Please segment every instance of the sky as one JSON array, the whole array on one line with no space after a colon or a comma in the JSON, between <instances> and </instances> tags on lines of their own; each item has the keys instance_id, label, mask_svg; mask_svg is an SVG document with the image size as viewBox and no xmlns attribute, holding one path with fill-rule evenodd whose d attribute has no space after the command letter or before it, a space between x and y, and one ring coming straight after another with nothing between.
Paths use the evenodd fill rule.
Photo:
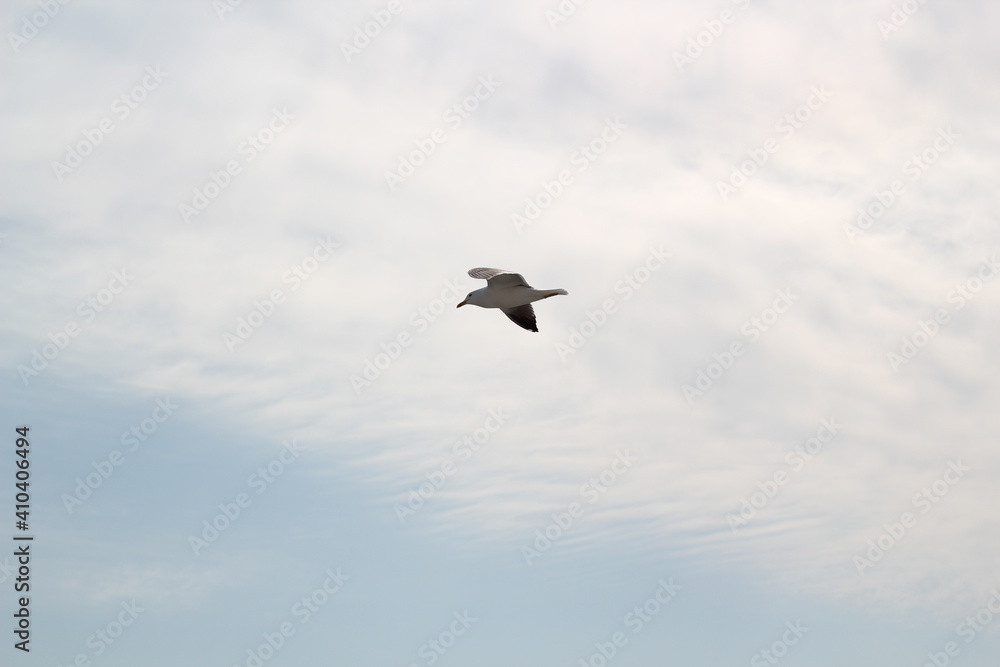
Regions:
<instances>
[{"instance_id":1,"label":"sky","mask_svg":"<svg viewBox=\"0 0 1000 667\"><path fill-rule=\"evenodd\" d=\"M457 666L845 665L994 667L1000 651L998 385L1000 303L998 5L983 1L640 1L272 3L230 0L145 3L22 0L3 4L0 245L4 452L2 460L4 665ZM569 292L537 304L538 333L518 328L498 311L456 304L483 283L466 275L473 266L516 270L534 287ZM18 473L28 468L26 517L16 516ZM27 590L19 592L17 550L29 544Z\"/></svg>"}]
</instances>

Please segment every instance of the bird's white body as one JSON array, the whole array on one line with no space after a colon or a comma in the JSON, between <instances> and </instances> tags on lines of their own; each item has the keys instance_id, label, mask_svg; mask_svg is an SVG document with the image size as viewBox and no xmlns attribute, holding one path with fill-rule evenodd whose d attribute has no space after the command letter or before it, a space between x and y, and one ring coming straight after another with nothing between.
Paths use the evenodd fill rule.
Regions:
<instances>
[{"instance_id":1,"label":"bird's white body","mask_svg":"<svg viewBox=\"0 0 1000 667\"><path fill-rule=\"evenodd\" d=\"M552 296L567 294L566 290L539 290L531 287L521 286L510 286L501 288L487 287L471 292L465 301L466 304L479 306L485 308L494 308L507 309L535 302Z\"/></svg>"},{"instance_id":2,"label":"bird's white body","mask_svg":"<svg viewBox=\"0 0 1000 667\"><path fill-rule=\"evenodd\" d=\"M485 308L499 308L516 324L530 331L537 332L537 324L531 303L553 296L569 294L564 289L547 290L539 290L529 286L521 275L506 270L482 267L473 269L468 272L471 277L487 279L487 287L472 292L456 306L475 305Z\"/></svg>"}]
</instances>

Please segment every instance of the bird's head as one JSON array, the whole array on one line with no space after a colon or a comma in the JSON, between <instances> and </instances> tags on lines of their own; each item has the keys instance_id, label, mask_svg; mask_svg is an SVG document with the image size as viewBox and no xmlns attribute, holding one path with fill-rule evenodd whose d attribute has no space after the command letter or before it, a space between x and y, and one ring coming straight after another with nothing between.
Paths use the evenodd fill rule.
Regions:
<instances>
[{"instance_id":1,"label":"bird's head","mask_svg":"<svg viewBox=\"0 0 1000 667\"><path fill-rule=\"evenodd\" d=\"M464 300L457 304L456 308L460 307L464 305L478 305L478 299L482 290L477 290L472 292L471 292L466 296Z\"/></svg>"}]
</instances>

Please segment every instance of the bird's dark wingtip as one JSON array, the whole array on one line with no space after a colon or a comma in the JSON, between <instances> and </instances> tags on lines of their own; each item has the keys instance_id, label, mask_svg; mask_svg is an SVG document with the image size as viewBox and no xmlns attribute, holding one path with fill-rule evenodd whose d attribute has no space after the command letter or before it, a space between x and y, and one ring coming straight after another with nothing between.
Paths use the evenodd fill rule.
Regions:
<instances>
[{"instance_id":1,"label":"bird's dark wingtip","mask_svg":"<svg viewBox=\"0 0 1000 667\"><path fill-rule=\"evenodd\" d=\"M538 332L536 320L531 304L524 304L524 305L502 310L508 318L523 329L534 332Z\"/></svg>"}]
</instances>

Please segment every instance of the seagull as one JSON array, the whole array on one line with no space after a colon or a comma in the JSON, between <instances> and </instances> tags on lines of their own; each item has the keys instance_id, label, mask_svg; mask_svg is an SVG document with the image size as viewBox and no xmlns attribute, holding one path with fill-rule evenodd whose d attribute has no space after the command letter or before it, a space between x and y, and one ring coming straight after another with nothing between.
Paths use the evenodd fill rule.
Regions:
<instances>
[{"instance_id":1,"label":"seagull","mask_svg":"<svg viewBox=\"0 0 1000 667\"><path fill-rule=\"evenodd\" d=\"M530 303L557 295L568 295L567 291L562 289L548 290L538 290L531 287L520 274L501 269L480 267L469 270L468 275L474 278L487 280L487 286L469 293L463 301L457 304L456 308L469 304L487 308L500 308L507 317L520 327L533 332L538 332L534 311Z\"/></svg>"}]
</instances>

